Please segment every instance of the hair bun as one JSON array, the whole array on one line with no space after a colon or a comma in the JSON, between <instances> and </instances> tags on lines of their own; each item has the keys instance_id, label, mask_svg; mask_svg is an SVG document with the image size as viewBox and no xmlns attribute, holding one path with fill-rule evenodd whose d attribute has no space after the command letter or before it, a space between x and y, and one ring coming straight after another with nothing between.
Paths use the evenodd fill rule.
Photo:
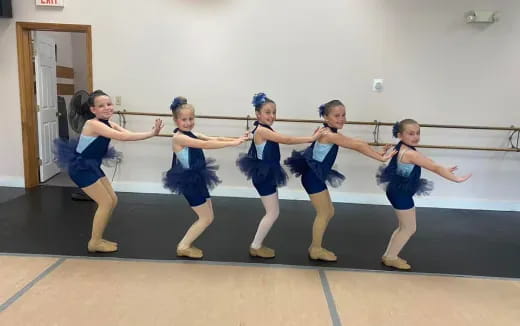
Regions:
<instances>
[{"instance_id":1,"label":"hair bun","mask_svg":"<svg viewBox=\"0 0 520 326\"><path fill-rule=\"evenodd\" d=\"M258 93L254 95L252 102L253 106L257 107L260 106L266 102L267 98L266 94L264 93Z\"/></svg>"},{"instance_id":2,"label":"hair bun","mask_svg":"<svg viewBox=\"0 0 520 326\"><path fill-rule=\"evenodd\" d=\"M170 110L174 111L180 107L181 106L185 104L187 104L187 99L179 96L180 97L175 97L173 101L170 106Z\"/></svg>"},{"instance_id":3,"label":"hair bun","mask_svg":"<svg viewBox=\"0 0 520 326\"><path fill-rule=\"evenodd\" d=\"M393 137L397 138L398 136L399 131L400 133L400 122L397 122L393 125L392 129L392 133Z\"/></svg>"},{"instance_id":4,"label":"hair bun","mask_svg":"<svg viewBox=\"0 0 520 326\"><path fill-rule=\"evenodd\" d=\"M318 109L319 113L319 116L322 117L325 115L325 108L326 108L325 104L321 104L323 105L320 105Z\"/></svg>"}]
</instances>

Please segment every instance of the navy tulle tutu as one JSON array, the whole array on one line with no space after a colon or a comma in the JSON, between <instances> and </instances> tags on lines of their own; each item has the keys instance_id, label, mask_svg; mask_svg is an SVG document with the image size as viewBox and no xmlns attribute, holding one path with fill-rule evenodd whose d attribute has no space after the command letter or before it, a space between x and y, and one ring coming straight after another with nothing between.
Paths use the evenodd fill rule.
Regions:
<instances>
[{"instance_id":1,"label":"navy tulle tutu","mask_svg":"<svg viewBox=\"0 0 520 326\"><path fill-rule=\"evenodd\" d=\"M53 150L55 163L61 168L65 170L71 169L80 170L88 169L94 167L98 167L101 163L107 166L111 166L122 161L122 153L115 150L114 147L109 147L99 155L101 157L86 157L76 151L79 140L77 137L69 140L61 139L55 139Z\"/></svg>"},{"instance_id":2,"label":"navy tulle tutu","mask_svg":"<svg viewBox=\"0 0 520 326\"><path fill-rule=\"evenodd\" d=\"M207 189L211 189L218 185L221 181L216 174L219 166L215 164L215 160L211 158L206 159L202 149L196 148L188 147L189 155L189 168L185 168L178 160L175 153L173 155L171 168L163 174L163 183L164 187L177 194L198 194L207 192ZM197 139L196 135L190 131L183 131L176 128L173 133L180 132L192 138Z\"/></svg>"},{"instance_id":3,"label":"navy tulle tutu","mask_svg":"<svg viewBox=\"0 0 520 326\"><path fill-rule=\"evenodd\" d=\"M309 146L306 150L300 151L293 150L292 154L284 162L289 168L291 172L297 177L305 174L310 169L322 182L326 182L333 187L339 187L345 179L345 176L332 168L337 154L337 145L334 145L327 155L323 162L316 161L312 157L314 142L313 145Z\"/></svg>"},{"instance_id":4,"label":"navy tulle tutu","mask_svg":"<svg viewBox=\"0 0 520 326\"><path fill-rule=\"evenodd\" d=\"M284 164L287 165L291 173L295 175L297 177L299 177L305 173L309 168L309 166L303 154L304 152L305 151L301 151L293 150L291 156L284 160Z\"/></svg>"},{"instance_id":5,"label":"navy tulle tutu","mask_svg":"<svg viewBox=\"0 0 520 326\"><path fill-rule=\"evenodd\" d=\"M389 164L380 166L377 174L376 175L376 180L379 186L380 184L386 190L389 186L402 192L409 195L417 195L422 196L429 195L433 188L433 182L423 178L421 178L421 170L420 166L415 165L410 175L406 177L398 174L397 171L397 165L398 153L392 157L392 158ZM403 142L400 142L396 145L395 150L399 151ZM416 148L406 145L413 150Z\"/></svg>"},{"instance_id":6,"label":"navy tulle tutu","mask_svg":"<svg viewBox=\"0 0 520 326\"><path fill-rule=\"evenodd\" d=\"M280 163L280 153L279 144L275 142L267 140L265 143L262 155L262 159L259 159L256 147L254 141L252 141L248 153L240 153L236 161L236 164L240 171L245 174L248 180L251 179L254 184L268 184L280 187L286 185L288 176ZM273 130L270 126L257 121L253 122L256 127L251 133L254 135L259 125L268 129Z\"/></svg>"},{"instance_id":7,"label":"navy tulle tutu","mask_svg":"<svg viewBox=\"0 0 520 326\"><path fill-rule=\"evenodd\" d=\"M200 191L201 187L207 187L208 189L212 189L221 182L221 181L216 174L218 167L215 163L215 159L208 158L203 163L191 168L184 168L179 162L175 162L170 170L165 173L163 177L163 181L164 187L177 194L194 193Z\"/></svg>"},{"instance_id":8,"label":"navy tulle tutu","mask_svg":"<svg viewBox=\"0 0 520 326\"><path fill-rule=\"evenodd\" d=\"M122 152L118 151L112 146L110 146L107 151L103 158L103 165L110 167L114 166L119 163L121 163L123 159L123 155Z\"/></svg>"},{"instance_id":9,"label":"navy tulle tutu","mask_svg":"<svg viewBox=\"0 0 520 326\"><path fill-rule=\"evenodd\" d=\"M250 154L241 153L236 161L236 164L239 168L241 172L245 174L248 180L251 179L256 183L264 183L269 182L274 185L279 186L283 186L287 184L288 175L282 167L279 162L276 162L258 159Z\"/></svg>"}]
</instances>

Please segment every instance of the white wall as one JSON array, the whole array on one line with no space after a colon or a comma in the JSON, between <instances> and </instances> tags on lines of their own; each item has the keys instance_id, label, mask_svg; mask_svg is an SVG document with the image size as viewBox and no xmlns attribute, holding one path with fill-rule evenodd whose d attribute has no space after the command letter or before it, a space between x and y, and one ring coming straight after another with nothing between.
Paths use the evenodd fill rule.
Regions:
<instances>
[{"instance_id":1,"label":"white wall","mask_svg":"<svg viewBox=\"0 0 520 326\"><path fill-rule=\"evenodd\" d=\"M452 1L400 0L388 1L376 0L284 1L222 0L216 1L158 0L143 4L119 0L109 1L94 0L86 2L68 2L63 10L39 10L30 2L14 2L15 19L0 22L0 87L6 108L5 119L0 124L6 135L0 139L1 148L12 153L0 167L0 179L9 176L20 178L23 174L22 161L18 85L16 63L15 21L29 21L92 24L93 39L94 87L122 97L124 108L131 111L167 112L170 101L175 95L184 95L194 104L200 114L238 115L254 114L250 102L253 92L264 91L278 103L278 117L316 119L316 106L330 99L339 97L347 106L348 119L394 121L408 116L427 123L507 126L520 123L518 83L520 46L518 39L520 29L520 2L513 0L466 0ZM424 206L464 207L520 210L519 154L437 150L425 150L427 154L441 164L458 164L463 172L474 172L474 177L466 184L453 184L425 172L437 184L433 195L417 203ZM160 138L136 143L117 144L125 153L125 161L116 178L119 190L160 191L160 173L168 168L171 158L169 140ZM382 192L375 184L374 174L378 164L347 150L340 152L338 167L347 177L345 184L334 192L335 200L387 204ZM460 144L480 146L505 146L508 134L504 132L467 132L423 128L423 144ZM237 173L233 162L239 151L247 151L247 145L237 149L225 149L208 153L221 163L220 175L224 181L214 194L255 195L254 189ZM468 25L463 22L463 13L471 9L500 10L502 20L492 25ZM243 131L243 122L210 122L199 120L197 129L208 134L238 135ZM275 128L289 134L309 134L315 126L276 123ZM299 198L307 197L295 179L281 191L282 197ZM128 117L128 128L146 131L152 124L152 119ZM344 133L371 140L371 128L348 126ZM374 93L370 91L372 78L385 78L384 93ZM388 128L383 130L383 140L390 140ZM284 146L282 156L289 155L291 148Z\"/></svg>"}]
</instances>

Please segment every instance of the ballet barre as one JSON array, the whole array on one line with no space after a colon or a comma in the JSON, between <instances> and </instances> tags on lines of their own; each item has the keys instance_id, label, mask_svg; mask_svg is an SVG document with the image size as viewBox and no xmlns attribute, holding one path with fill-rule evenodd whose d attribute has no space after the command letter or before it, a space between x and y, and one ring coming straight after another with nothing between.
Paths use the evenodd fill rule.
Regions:
<instances>
[{"instance_id":1,"label":"ballet barre","mask_svg":"<svg viewBox=\"0 0 520 326\"><path fill-rule=\"evenodd\" d=\"M420 123L421 128L438 128L455 129L476 130L499 131L506 131L510 132L508 139L512 147L485 147L463 146L439 145L418 145L417 148L443 149L460 150L494 151L505 152L520 152L520 128L513 126L509 127L487 126L445 125L447 124L428 124ZM375 120L371 122L363 121L347 121L346 124L351 125L359 125L374 126L373 134L374 138L369 144L373 146L383 146L387 144L379 141L380 126L390 127L395 124L391 122L383 122ZM244 117L234 116L204 115L197 115L197 119L231 120L246 121L246 130L250 130L250 123L257 119L249 115ZM114 113L119 115L122 125L126 124L126 116L141 116L164 117L171 117L171 114L166 113L135 112L123 110L119 110ZM322 123L323 121L319 119L297 119L277 118L276 122L305 123ZM160 134L159 137L171 137L171 134Z\"/></svg>"}]
</instances>

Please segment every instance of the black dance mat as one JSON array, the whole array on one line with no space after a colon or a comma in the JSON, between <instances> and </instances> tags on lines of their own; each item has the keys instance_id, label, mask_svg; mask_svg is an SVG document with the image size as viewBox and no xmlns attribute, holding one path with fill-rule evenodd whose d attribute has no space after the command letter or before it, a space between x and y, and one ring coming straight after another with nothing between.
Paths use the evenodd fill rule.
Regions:
<instances>
[{"instance_id":1,"label":"black dance mat","mask_svg":"<svg viewBox=\"0 0 520 326\"><path fill-rule=\"evenodd\" d=\"M183 197L174 195L118 193L119 202L105 235L107 239L119 242L119 252L110 254L88 254L85 248L90 235L92 217L96 207L94 203L70 200L75 188L41 186L31 190L0 188L0 252L84 256L101 256L144 259L175 260L176 245L196 217ZM248 249L263 211L260 199L213 197L215 221L194 244L205 251L204 260L224 262L257 263L382 270L391 270L381 265L380 257L397 222L391 206L347 204L335 203L336 213L325 235L325 247L337 253L338 261L333 263L317 262L308 259L307 250L310 243L314 211L309 201L280 200L280 216L265 241L265 245L276 249L277 257L269 260L248 257ZM511 212L417 208L417 232L400 255L411 263L415 272L520 278L520 212Z\"/></svg>"}]
</instances>

